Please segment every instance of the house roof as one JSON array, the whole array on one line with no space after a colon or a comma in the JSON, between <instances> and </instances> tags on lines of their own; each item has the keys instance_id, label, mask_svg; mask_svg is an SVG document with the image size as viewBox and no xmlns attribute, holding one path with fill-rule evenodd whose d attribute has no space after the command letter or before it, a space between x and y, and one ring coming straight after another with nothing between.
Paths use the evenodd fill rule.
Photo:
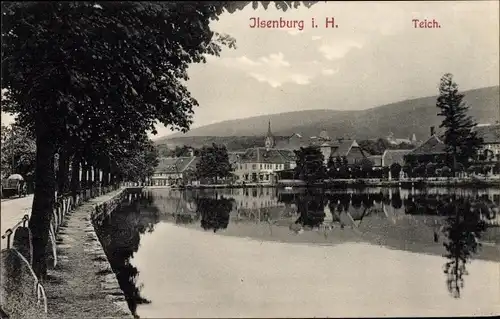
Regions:
<instances>
[{"instance_id":1,"label":"house roof","mask_svg":"<svg viewBox=\"0 0 500 319\"><path fill-rule=\"evenodd\" d=\"M473 131L477 132L477 135L482 138L483 138L483 143L486 144L499 144L500 142L500 124L491 124L489 125L479 125L473 128Z\"/></svg>"},{"instance_id":2,"label":"house roof","mask_svg":"<svg viewBox=\"0 0 500 319\"><path fill-rule=\"evenodd\" d=\"M229 163L232 164L233 164L239 161L240 157L244 154L246 153L244 152L229 152L228 155Z\"/></svg>"},{"instance_id":3,"label":"house roof","mask_svg":"<svg viewBox=\"0 0 500 319\"><path fill-rule=\"evenodd\" d=\"M240 161L248 163L250 162L255 163L271 163L282 164L296 160L295 159L295 155L293 151L284 149L268 149L261 147L254 148L250 148L240 157Z\"/></svg>"},{"instance_id":4,"label":"house roof","mask_svg":"<svg viewBox=\"0 0 500 319\"><path fill-rule=\"evenodd\" d=\"M159 162L155 170L155 173L161 173L172 174L181 173L188 169L195 169L196 165L199 160L199 157L179 157L175 158L171 157L162 157L164 158L159 158Z\"/></svg>"},{"instance_id":5,"label":"house roof","mask_svg":"<svg viewBox=\"0 0 500 319\"><path fill-rule=\"evenodd\" d=\"M342 156L348 156L348 155L350 151L353 147L358 147L359 149L359 146L355 140L345 140L338 142L334 142L330 145L333 147L331 156L333 157Z\"/></svg>"},{"instance_id":6,"label":"house roof","mask_svg":"<svg viewBox=\"0 0 500 319\"><path fill-rule=\"evenodd\" d=\"M382 155L372 155L367 157L374 165L375 166L382 166L383 161L382 160Z\"/></svg>"},{"instance_id":7,"label":"house roof","mask_svg":"<svg viewBox=\"0 0 500 319\"><path fill-rule=\"evenodd\" d=\"M385 150L382 156L382 166L390 166L394 163L399 163L397 164L403 165L404 163L404 156L413 151L411 150Z\"/></svg>"},{"instance_id":8,"label":"house roof","mask_svg":"<svg viewBox=\"0 0 500 319\"><path fill-rule=\"evenodd\" d=\"M417 155L438 154L442 154L446 153L445 146L444 142L435 135L434 135L429 138L429 139L408 154Z\"/></svg>"}]
</instances>

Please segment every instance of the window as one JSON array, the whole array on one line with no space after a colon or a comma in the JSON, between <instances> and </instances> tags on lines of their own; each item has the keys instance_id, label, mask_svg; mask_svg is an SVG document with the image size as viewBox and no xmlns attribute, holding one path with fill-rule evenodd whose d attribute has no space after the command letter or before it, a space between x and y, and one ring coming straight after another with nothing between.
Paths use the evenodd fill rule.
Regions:
<instances>
[{"instance_id":1,"label":"window","mask_svg":"<svg viewBox=\"0 0 500 319\"><path fill-rule=\"evenodd\" d=\"M262 164L260 164L260 169L262 169Z\"/></svg>"},{"instance_id":2,"label":"window","mask_svg":"<svg viewBox=\"0 0 500 319\"><path fill-rule=\"evenodd\" d=\"M252 164L252 169L256 170L254 169L256 169L256 164Z\"/></svg>"}]
</instances>

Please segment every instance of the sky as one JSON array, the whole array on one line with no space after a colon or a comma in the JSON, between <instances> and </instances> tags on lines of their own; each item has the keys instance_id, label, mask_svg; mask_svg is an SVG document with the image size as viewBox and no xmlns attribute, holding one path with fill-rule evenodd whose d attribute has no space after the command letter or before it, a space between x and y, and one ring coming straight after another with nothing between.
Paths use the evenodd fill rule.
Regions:
<instances>
[{"instance_id":1,"label":"sky","mask_svg":"<svg viewBox=\"0 0 500 319\"><path fill-rule=\"evenodd\" d=\"M313 109L358 110L417 97L437 95L440 77L446 72L452 73L461 90L499 85L499 1L457 2L339 2L319 3L309 8L302 7L284 12L271 8L254 10L251 5L233 14L225 13L211 25L214 31L228 34L236 39L237 49L224 48L220 57L208 56L206 64L190 65L187 86L200 105L195 108L193 128L226 120L276 113ZM263 20L304 20L304 27L302 31L297 28L251 28L251 17ZM413 19L437 20L441 28L415 28ZM174 133L168 128L159 125L156 138ZM325 27L326 18L334 18L337 28ZM11 118L2 113L2 122L10 122ZM312 28L312 18L319 27Z\"/></svg>"}]
</instances>

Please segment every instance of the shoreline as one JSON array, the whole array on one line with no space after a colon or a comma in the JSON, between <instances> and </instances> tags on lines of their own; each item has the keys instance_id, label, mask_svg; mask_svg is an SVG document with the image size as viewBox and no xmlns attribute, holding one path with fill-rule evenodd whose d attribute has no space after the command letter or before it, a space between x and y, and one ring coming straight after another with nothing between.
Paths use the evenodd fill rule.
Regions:
<instances>
[{"instance_id":1,"label":"shoreline","mask_svg":"<svg viewBox=\"0 0 500 319\"><path fill-rule=\"evenodd\" d=\"M262 188L266 187L283 188L289 187L298 188L322 188L326 189L349 188L380 187L409 189L416 188L436 187L459 188L481 188L500 187L500 179L478 179L474 180L466 179L444 180L426 179L425 178L412 180L391 180L393 181L384 180L362 179L326 180L322 183L318 183L307 185L302 181L296 180L289 180L280 182L273 184L269 183L261 184L256 183L242 184L216 184L176 186L143 186L147 189L170 189L174 190L193 189L241 188Z\"/></svg>"},{"instance_id":2,"label":"shoreline","mask_svg":"<svg viewBox=\"0 0 500 319\"><path fill-rule=\"evenodd\" d=\"M48 309L47 318L75 318L106 317L133 318L125 301L125 297L119 286L118 282L100 242L95 232L93 221L96 216L106 211L106 207L120 199L127 188L122 188L89 200L68 214L66 221L62 225L57 237L57 254L59 262L55 268L48 270L49 279L43 284L47 295Z\"/></svg>"}]
</instances>

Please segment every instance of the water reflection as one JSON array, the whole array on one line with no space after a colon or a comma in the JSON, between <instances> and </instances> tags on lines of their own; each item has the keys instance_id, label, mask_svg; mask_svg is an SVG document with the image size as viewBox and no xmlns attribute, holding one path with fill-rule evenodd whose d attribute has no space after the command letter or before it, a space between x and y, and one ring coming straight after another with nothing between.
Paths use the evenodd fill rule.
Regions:
<instances>
[{"instance_id":1,"label":"water reflection","mask_svg":"<svg viewBox=\"0 0 500 319\"><path fill-rule=\"evenodd\" d=\"M203 229L216 231L220 229L227 229L230 220L234 223L266 223L278 226L288 226L294 235L321 228L335 232L346 228L353 229L364 235L375 235L363 239L377 237L379 243L390 245L405 249L415 243L421 243L425 245L437 244L444 248L443 256L448 259L444 268L447 276L447 284L451 294L459 298L468 259L479 252L481 234L487 230L487 225L498 226L498 207L500 203L500 193L494 190L434 189L414 190L377 188L362 190L350 190L338 192L306 189L289 191L270 188L239 189L190 191L163 190L159 193L155 193L155 200L163 206L162 214L175 216L175 223L181 223L178 216L185 216L183 223L189 222L194 223L201 219L200 224ZM197 212L195 216L181 213L189 210ZM438 251L434 245L434 251Z\"/></svg>"},{"instance_id":2,"label":"water reflection","mask_svg":"<svg viewBox=\"0 0 500 319\"><path fill-rule=\"evenodd\" d=\"M130 309L134 312L138 303L148 302L140 293L141 287L136 286L137 269L129 263L130 257L138 250L141 234L151 231L160 220L214 232L222 230L228 235L252 236L258 238L283 241L295 241L299 238L316 243L340 243L347 240L360 240L404 250L442 255L445 259L444 270L447 288L453 297L458 298L464 285L464 277L467 273L466 264L474 257L498 261L500 257L496 246L500 241L498 208L500 204L500 190L467 190L433 189L412 191L408 190L379 188L359 190L328 191L316 190L289 190L261 189L191 190L184 191L163 189L146 191L137 199L123 205L97 232L105 244L105 248L121 286L127 297ZM270 230L263 238L262 224ZM482 250L481 241L486 241L490 244ZM312 236L320 229L325 231L318 236Z\"/></svg>"},{"instance_id":3,"label":"water reflection","mask_svg":"<svg viewBox=\"0 0 500 319\"><path fill-rule=\"evenodd\" d=\"M140 292L142 287L136 284L136 279L139 273L136 267L131 264L130 259L139 250L141 233L152 232L155 224L159 223L159 209L154 204L155 202L152 194L131 194L128 199L122 203L118 209L105 220L96 228L96 232L102 244L112 269L115 274L121 289L124 293L130 311L136 316L137 305L151 302L142 296Z\"/></svg>"},{"instance_id":4,"label":"water reflection","mask_svg":"<svg viewBox=\"0 0 500 319\"><path fill-rule=\"evenodd\" d=\"M218 198L217 193L215 198L204 197L200 197L196 198L197 212L201 217L201 227L205 230L213 230L214 233L221 229L226 229L229 223L229 218L233 205L233 200L222 197Z\"/></svg>"},{"instance_id":5,"label":"water reflection","mask_svg":"<svg viewBox=\"0 0 500 319\"><path fill-rule=\"evenodd\" d=\"M450 202L445 203L441 208L444 213L448 215L444 228L444 232L448 240L444 244L447 252L445 256L448 260L444 266L444 271L447 276L447 288L454 298L459 298L461 290L464 286L464 280L463 276L468 274L465 266L474 253L476 254L480 245L481 234L486 230L486 223L481 217L481 208L484 207L484 203L466 198L458 198L453 196Z\"/></svg>"},{"instance_id":6,"label":"water reflection","mask_svg":"<svg viewBox=\"0 0 500 319\"><path fill-rule=\"evenodd\" d=\"M300 214L299 218L295 222L295 224L299 224L307 228L319 227L324 221L326 215L324 211L325 203L324 193L319 194L308 191L304 194L301 194L296 197L296 204L298 211Z\"/></svg>"}]
</instances>

